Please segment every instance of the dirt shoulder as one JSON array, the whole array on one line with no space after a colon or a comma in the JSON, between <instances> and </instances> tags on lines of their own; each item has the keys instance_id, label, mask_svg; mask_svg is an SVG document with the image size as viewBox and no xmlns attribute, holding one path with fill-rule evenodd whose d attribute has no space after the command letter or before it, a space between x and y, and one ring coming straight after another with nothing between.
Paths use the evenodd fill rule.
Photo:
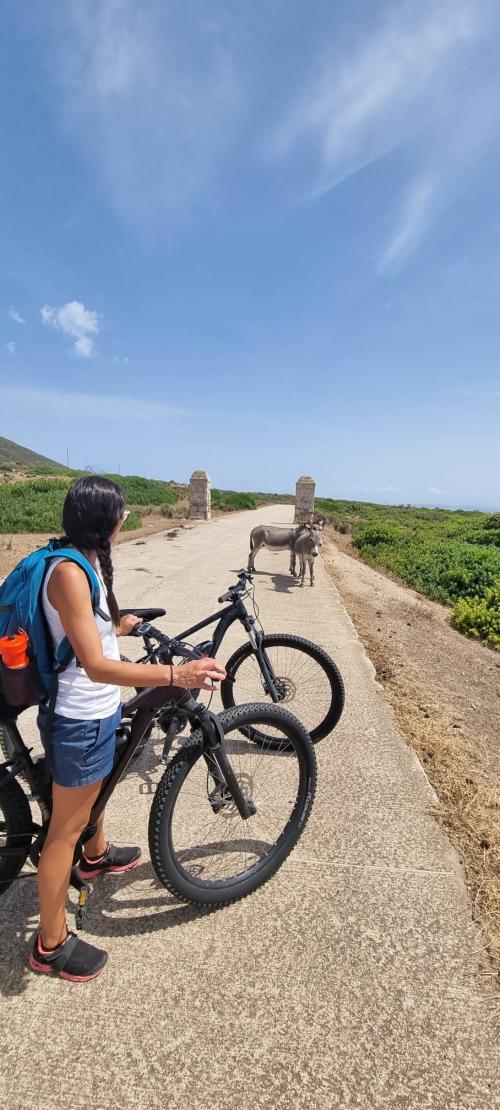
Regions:
<instances>
[{"instance_id":1,"label":"dirt shoulder","mask_svg":"<svg viewBox=\"0 0 500 1110\"><path fill-rule=\"evenodd\" d=\"M37 548L45 545L55 533L28 533L0 534L0 579L6 576L19 560ZM118 539L118 543L136 542L155 533L164 531L174 537L180 529L189 529L196 526L197 521L191 521L184 518L168 518L160 514L149 514L143 517L143 523L140 528L121 533Z\"/></svg>"},{"instance_id":2,"label":"dirt shoulder","mask_svg":"<svg viewBox=\"0 0 500 1110\"><path fill-rule=\"evenodd\" d=\"M500 974L500 655L464 637L448 625L449 609L429 600L350 555L346 538L332 533L323 547L324 560L376 670L377 676L393 706L400 729L419 756L440 800L437 816L446 827L460 853L479 918L484 921L489 950Z\"/></svg>"}]
</instances>

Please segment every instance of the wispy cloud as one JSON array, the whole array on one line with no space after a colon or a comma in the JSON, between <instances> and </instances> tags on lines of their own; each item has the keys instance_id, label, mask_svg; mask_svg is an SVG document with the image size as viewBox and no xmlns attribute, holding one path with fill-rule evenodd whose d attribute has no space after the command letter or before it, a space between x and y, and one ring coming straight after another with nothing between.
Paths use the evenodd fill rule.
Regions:
<instances>
[{"instance_id":1,"label":"wispy cloud","mask_svg":"<svg viewBox=\"0 0 500 1110\"><path fill-rule=\"evenodd\" d=\"M6 343L6 349L11 355L15 354L16 349L15 342L11 341L10 341Z\"/></svg>"},{"instance_id":2,"label":"wispy cloud","mask_svg":"<svg viewBox=\"0 0 500 1110\"><path fill-rule=\"evenodd\" d=\"M10 408L17 408L24 412L30 412L57 417L67 422L70 429L72 422L88 419L92 421L116 422L123 421L142 422L168 418L191 417L204 414L190 409L168 405L154 401L117 395L105 395L81 392L54 391L29 388L25 389L0 385L0 401Z\"/></svg>"},{"instance_id":3,"label":"wispy cloud","mask_svg":"<svg viewBox=\"0 0 500 1110\"><path fill-rule=\"evenodd\" d=\"M438 5L427 0L415 6L402 2L393 6L389 17L348 49L344 42L315 65L316 73L275 136L274 154L278 159L301 153L307 160L313 181L306 198L318 198L372 163L397 149L404 151L403 170L406 176L399 212L379 261L380 270L394 269L416 249L445 202L455 174L474 159L479 147L497 130L497 93L486 85L488 79L477 65L477 48L485 42L491 10L488 0L481 6L466 0L444 0Z\"/></svg>"},{"instance_id":4,"label":"wispy cloud","mask_svg":"<svg viewBox=\"0 0 500 1110\"><path fill-rule=\"evenodd\" d=\"M225 34L224 19L199 8L197 4L176 11L176 5L157 0L139 6L134 0L110 0L92 7L92 18L80 0L66 0L57 7L57 16L47 41L48 70L57 88L57 107L63 126L104 188L111 206L129 223L140 228L154 227L168 211L188 204L202 190L227 143L240 109L239 78Z\"/></svg>"},{"instance_id":5,"label":"wispy cloud","mask_svg":"<svg viewBox=\"0 0 500 1110\"><path fill-rule=\"evenodd\" d=\"M43 306L40 311L43 324L72 337L74 341L74 351L78 357L87 358L92 357L95 353L94 337L98 334L100 329L98 313L85 307L81 302L73 301L65 304L59 308L53 308L47 305Z\"/></svg>"},{"instance_id":6,"label":"wispy cloud","mask_svg":"<svg viewBox=\"0 0 500 1110\"><path fill-rule=\"evenodd\" d=\"M381 255L379 266L380 270L387 270L412 253L418 245L429 226L435 214L437 197L439 186L439 178L431 172L421 176L412 181L404 194L399 216L391 238Z\"/></svg>"},{"instance_id":7,"label":"wispy cloud","mask_svg":"<svg viewBox=\"0 0 500 1110\"><path fill-rule=\"evenodd\" d=\"M25 324L26 322L19 311L15 307L11 306L8 313L9 318L19 324Z\"/></svg>"}]
</instances>

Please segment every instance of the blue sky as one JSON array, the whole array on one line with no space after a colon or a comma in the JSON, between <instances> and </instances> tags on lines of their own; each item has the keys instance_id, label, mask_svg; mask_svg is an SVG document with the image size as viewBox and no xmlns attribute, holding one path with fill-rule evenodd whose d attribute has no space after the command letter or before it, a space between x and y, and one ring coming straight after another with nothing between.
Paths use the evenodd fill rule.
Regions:
<instances>
[{"instance_id":1,"label":"blue sky","mask_svg":"<svg viewBox=\"0 0 500 1110\"><path fill-rule=\"evenodd\" d=\"M320 0L181 0L48 0L4 0L0 15L0 95L2 103L0 305L0 433L64 462L68 448L70 464L185 480L196 467L208 469L216 486L290 491L301 472L315 475L319 494L386 502L498 507L500 384L500 72L500 11L489 0L415 3Z\"/></svg>"}]
</instances>

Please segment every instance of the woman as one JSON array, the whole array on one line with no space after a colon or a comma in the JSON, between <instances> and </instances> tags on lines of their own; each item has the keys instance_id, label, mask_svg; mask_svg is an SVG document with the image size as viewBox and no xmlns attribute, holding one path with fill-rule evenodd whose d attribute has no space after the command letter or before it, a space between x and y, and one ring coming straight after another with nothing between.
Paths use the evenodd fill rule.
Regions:
<instances>
[{"instance_id":1,"label":"woman","mask_svg":"<svg viewBox=\"0 0 500 1110\"><path fill-rule=\"evenodd\" d=\"M50 736L45 744L47 706L40 706L38 722L53 777L52 812L47 837L40 858L37 875L40 906L40 926L27 962L32 970L77 982L87 981L99 975L108 960L106 952L86 942L67 929L65 905L75 847L100 790L102 781L112 769L115 746L115 732L120 720L120 686L141 687L171 686L211 690L211 681L221 681L226 671L213 658L190 662L179 667L167 665L145 665L121 662L117 636L128 634L139 619L130 615L121 619L113 590L113 571L111 548L127 515L122 490L112 481L93 475L77 479L70 488L63 507L64 543L81 551L96 570L99 563L101 591L99 607L112 620L105 620L92 610L88 579L81 567L65 558L52 560L44 583L42 602L55 650L66 634L76 656L61 675ZM141 853L139 847L115 847L105 838L102 814L92 837L87 841L78 868L84 877L93 878L106 871L122 873L137 865Z\"/></svg>"}]
</instances>

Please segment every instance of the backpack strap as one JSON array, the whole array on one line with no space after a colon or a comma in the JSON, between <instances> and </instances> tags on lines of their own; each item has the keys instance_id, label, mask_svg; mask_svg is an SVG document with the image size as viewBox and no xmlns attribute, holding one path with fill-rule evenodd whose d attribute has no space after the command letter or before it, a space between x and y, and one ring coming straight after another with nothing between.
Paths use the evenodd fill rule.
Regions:
<instances>
[{"instance_id":1,"label":"backpack strap","mask_svg":"<svg viewBox=\"0 0 500 1110\"><path fill-rule=\"evenodd\" d=\"M53 558L62 558L73 562L80 566L84 571L88 579L91 596L92 611L108 623L112 618L99 607L100 593L100 584L96 571L90 562L82 553L75 549L67 547L55 547L56 541L50 541L46 564L48 569L50 563Z\"/></svg>"}]
</instances>

